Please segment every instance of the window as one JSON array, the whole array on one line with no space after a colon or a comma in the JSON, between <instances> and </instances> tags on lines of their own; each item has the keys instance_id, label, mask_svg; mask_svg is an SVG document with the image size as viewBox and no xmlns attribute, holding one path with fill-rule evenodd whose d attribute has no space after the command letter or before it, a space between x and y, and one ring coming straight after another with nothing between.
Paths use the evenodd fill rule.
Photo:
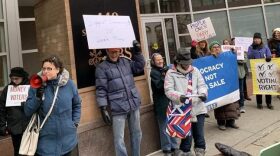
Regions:
<instances>
[{"instance_id":1,"label":"window","mask_svg":"<svg viewBox=\"0 0 280 156\"><path fill-rule=\"evenodd\" d=\"M4 23L5 22L0 22L0 54L2 52L6 52L5 39Z\"/></svg>"},{"instance_id":2,"label":"window","mask_svg":"<svg viewBox=\"0 0 280 156\"><path fill-rule=\"evenodd\" d=\"M192 22L191 20L191 16L187 14L188 15L177 15L176 18L177 18L178 32L179 34L183 34L188 33L187 25L191 23Z\"/></svg>"},{"instance_id":3,"label":"window","mask_svg":"<svg viewBox=\"0 0 280 156\"><path fill-rule=\"evenodd\" d=\"M180 36L179 39L180 43L180 47L191 47L191 40L192 42L190 35L186 35L184 36Z\"/></svg>"},{"instance_id":4,"label":"window","mask_svg":"<svg viewBox=\"0 0 280 156\"><path fill-rule=\"evenodd\" d=\"M208 0L192 0L192 3L193 11L199 11L208 10L215 9L226 8L225 1L223 0L210 0L212 1Z\"/></svg>"},{"instance_id":5,"label":"window","mask_svg":"<svg viewBox=\"0 0 280 156\"><path fill-rule=\"evenodd\" d=\"M25 51L23 50L37 49L36 40L36 33L35 28L36 30L35 23L34 21L23 21L25 22L20 22L21 41L22 45L22 50Z\"/></svg>"},{"instance_id":6,"label":"window","mask_svg":"<svg viewBox=\"0 0 280 156\"><path fill-rule=\"evenodd\" d=\"M172 63L175 61L173 61L175 54L177 50L175 37L174 28L173 18L166 18L165 20L165 24L167 37L167 41L169 54L170 62Z\"/></svg>"},{"instance_id":7,"label":"window","mask_svg":"<svg viewBox=\"0 0 280 156\"><path fill-rule=\"evenodd\" d=\"M251 8L235 10L231 10L230 13L231 22L233 35L235 37L253 37L253 34L256 32L260 32L262 35L263 41L266 41L265 28L262 10L261 7L257 7L255 8Z\"/></svg>"},{"instance_id":8,"label":"window","mask_svg":"<svg viewBox=\"0 0 280 156\"><path fill-rule=\"evenodd\" d=\"M272 30L275 28L280 27L279 19L280 15L280 5L272 5L274 6L270 5L272 6L266 6L265 9L267 22L268 30L270 37L272 36Z\"/></svg>"},{"instance_id":9,"label":"window","mask_svg":"<svg viewBox=\"0 0 280 156\"><path fill-rule=\"evenodd\" d=\"M157 0L140 0L140 12L143 14L157 13L159 12L158 9L158 5Z\"/></svg>"},{"instance_id":10,"label":"window","mask_svg":"<svg viewBox=\"0 0 280 156\"><path fill-rule=\"evenodd\" d=\"M195 19L195 21L205 18L210 17L212 23L217 36L216 36L212 38L208 39L208 42L212 42L210 41L216 40L220 42L224 39L229 39L230 37L228 21L227 15L225 11L220 11L218 12L207 13L201 14L196 14L194 15Z\"/></svg>"},{"instance_id":11,"label":"window","mask_svg":"<svg viewBox=\"0 0 280 156\"><path fill-rule=\"evenodd\" d=\"M264 3L271 3L276 2L280 2L280 0L264 0Z\"/></svg>"},{"instance_id":12,"label":"window","mask_svg":"<svg viewBox=\"0 0 280 156\"><path fill-rule=\"evenodd\" d=\"M165 13L182 12L189 12L189 4L188 0L160 0L160 7L161 13Z\"/></svg>"},{"instance_id":13,"label":"window","mask_svg":"<svg viewBox=\"0 0 280 156\"><path fill-rule=\"evenodd\" d=\"M0 0L0 19L3 19L3 5L2 2L3 4L2 0Z\"/></svg>"},{"instance_id":14,"label":"window","mask_svg":"<svg viewBox=\"0 0 280 156\"><path fill-rule=\"evenodd\" d=\"M228 6L231 7L245 6L250 5L261 4L261 0L228 0Z\"/></svg>"},{"instance_id":15,"label":"window","mask_svg":"<svg viewBox=\"0 0 280 156\"><path fill-rule=\"evenodd\" d=\"M0 88L5 86L8 81L7 78L8 77L7 74L8 73L7 70L7 60L6 56L1 56L0 54Z\"/></svg>"}]
</instances>

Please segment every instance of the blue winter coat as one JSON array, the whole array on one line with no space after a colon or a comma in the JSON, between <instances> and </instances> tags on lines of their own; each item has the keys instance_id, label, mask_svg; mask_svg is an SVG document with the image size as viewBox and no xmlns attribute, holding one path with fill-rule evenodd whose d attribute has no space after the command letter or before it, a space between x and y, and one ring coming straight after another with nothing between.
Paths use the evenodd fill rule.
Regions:
<instances>
[{"instance_id":1,"label":"blue winter coat","mask_svg":"<svg viewBox=\"0 0 280 156\"><path fill-rule=\"evenodd\" d=\"M96 75L96 96L98 107L110 105L112 115L116 115L125 114L131 111L139 108L141 100L138 92L135 85L134 80L133 74L138 74L143 72L144 67L145 63L144 58L141 53L134 55L134 59L133 61L126 58L120 57L117 62L112 62L108 59L98 65L96 68L95 77Z\"/></svg>"},{"instance_id":2,"label":"blue winter coat","mask_svg":"<svg viewBox=\"0 0 280 156\"><path fill-rule=\"evenodd\" d=\"M28 97L25 105L24 106L25 115L30 116L38 110L41 122L42 122L45 116L48 112L51 106L54 96L57 84L60 86L55 104L51 114L40 131L39 140L36 153L43 156L60 156L65 154L69 152L74 149L77 144L77 129L75 125L79 123L80 119L81 111L81 100L78 94L78 90L72 80L69 79L69 75L68 71L64 70L60 76L54 80L47 81L47 84L44 88L43 102L42 105L36 97L36 89L31 88L29 91Z\"/></svg>"},{"instance_id":3,"label":"blue winter coat","mask_svg":"<svg viewBox=\"0 0 280 156\"><path fill-rule=\"evenodd\" d=\"M255 49L254 50L252 44L248 49L248 58L251 59L267 58L271 58L271 52L267 45L265 45L262 47Z\"/></svg>"}]
</instances>

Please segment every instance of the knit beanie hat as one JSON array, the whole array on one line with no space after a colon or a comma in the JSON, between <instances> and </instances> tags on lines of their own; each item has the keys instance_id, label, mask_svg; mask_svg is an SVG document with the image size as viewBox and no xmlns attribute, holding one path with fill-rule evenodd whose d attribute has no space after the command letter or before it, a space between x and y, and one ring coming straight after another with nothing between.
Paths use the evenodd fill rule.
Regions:
<instances>
[{"instance_id":1,"label":"knit beanie hat","mask_svg":"<svg viewBox=\"0 0 280 156\"><path fill-rule=\"evenodd\" d=\"M254 34L253 38L257 38L262 39L261 35L262 34L257 32L255 33Z\"/></svg>"},{"instance_id":2,"label":"knit beanie hat","mask_svg":"<svg viewBox=\"0 0 280 156\"><path fill-rule=\"evenodd\" d=\"M29 74L21 67L14 67L13 69L12 67L9 77L10 77L14 76L19 77L27 78Z\"/></svg>"},{"instance_id":3,"label":"knit beanie hat","mask_svg":"<svg viewBox=\"0 0 280 156\"><path fill-rule=\"evenodd\" d=\"M211 48L215 45L219 45L220 47L220 43L217 41L212 41L209 45L209 49L213 49Z\"/></svg>"}]
</instances>

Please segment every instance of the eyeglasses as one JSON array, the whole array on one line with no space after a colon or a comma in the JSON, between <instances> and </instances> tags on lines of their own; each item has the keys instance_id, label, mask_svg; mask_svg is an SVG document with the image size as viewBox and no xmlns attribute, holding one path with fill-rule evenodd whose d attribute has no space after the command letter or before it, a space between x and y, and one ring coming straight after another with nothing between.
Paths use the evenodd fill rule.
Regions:
<instances>
[{"instance_id":1,"label":"eyeglasses","mask_svg":"<svg viewBox=\"0 0 280 156\"><path fill-rule=\"evenodd\" d=\"M219 46L214 46L211 48L216 48L217 49L221 47Z\"/></svg>"},{"instance_id":2,"label":"eyeglasses","mask_svg":"<svg viewBox=\"0 0 280 156\"><path fill-rule=\"evenodd\" d=\"M47 71L45 70L49 71L52 71L54 69L50 67L44 67L43 66L42 71Z\"/></svg>"},{"instance_id":3,"label":"eyeglasses","mask_svg":"<svg viewBox=\"0 0 280 156\"><path fill-rule=\"evenodd\" d=\"M13 81L17 81L21 79L22 78L16 77L11 77L10 79Z\"/></svg>"}]
</instances>

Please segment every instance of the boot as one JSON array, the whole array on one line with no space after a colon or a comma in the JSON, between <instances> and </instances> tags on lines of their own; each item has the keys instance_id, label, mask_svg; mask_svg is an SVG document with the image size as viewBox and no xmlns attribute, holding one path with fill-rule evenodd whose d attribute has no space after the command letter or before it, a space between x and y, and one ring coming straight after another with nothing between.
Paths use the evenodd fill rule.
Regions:
<instances>
[{"instance_id":1,"label":"boot","mask_svg":"<svg viewBox=\"0 0 280 156\"><path fill-rule=\"evenodd\" d=\"M251 156L251 155L245 152L240 151L236 150L233 148L229 146L219 143L215 143L215 147L225 156Z\"/></svg>"},{"instance_id":2,"label":"boot","mask_svg":"<svg viewBox=\"0 0 280 156\"><path fill-rule=\"evenodd\" d=\"M194 151L195 151L195 155L198 156L205 156L205 149L199 148L195 148Z\"/></svg>"},{"instance_id":3,"label":"boot","mask_svg":"<svg viewBox=\"0 0 280 156\"><path fill-rule=\"evenodd\" d=\"M275 108L271 105L273 104L267 104L267 107L272 110Z\"/></svg>"},{"instance_id":4,"label":"boot","mask_svg":"<svg viewBox=\"0 0 280 156\"><path fill-rule=\"evenodd\" d=\"M190 152L186 152L182 153L183 154L179 156L192 156L194 155Z\"/></svg>"},{"instance_id":5,"label":"boot","mask_svg":"<svg viewBox=\"0 0 280 156\"><path fill-rule=\"evenodd\" d=\"M257 108L259 109L263 109L263 108L262 104L257 104Z\"/></svg>"}]
</instances>

